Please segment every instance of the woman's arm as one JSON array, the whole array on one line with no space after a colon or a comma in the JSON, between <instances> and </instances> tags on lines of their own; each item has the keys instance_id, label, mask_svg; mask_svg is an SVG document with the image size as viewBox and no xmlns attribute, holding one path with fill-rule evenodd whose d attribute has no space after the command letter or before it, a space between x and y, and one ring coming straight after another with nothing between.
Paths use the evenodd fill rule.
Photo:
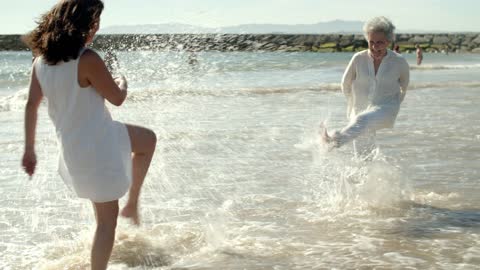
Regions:
<instances>
[{"instance_id":1,"label":"woman's arm","mask_svg":"<svg viewBox=\"0 0 480 270\"><path fill-rule=\"evenodd\" d=\"M43 95L40 85L35 72L35 67L33 64L29 89L28 102L27 100L25 111L25 145L24 154L22 160L22 165L26 173L31 176L34 174L35 169L37 161L36 162L35 147L35 134L37 122L37 118L38 108L41 102Z\"/></svg>"},{"instance_id":2,"label":"woman's arm","mask_svg":"<svg viewBox=\"0 0 480 270\"><path fill-rule=\"evenodd\" d=\"M341 85L342 92L343 92L345 96L349 97L351 95L352 89L352 84L356 77L355 56L355 54L350 61L343 75Z\"/></svg>"},{"instance_id":3,"label":"woman's arm","mask_svg":"<svg viewBox=\"0 0 480 270\"><path fill-rule=\"evenodd\" d=\"M127 83L124 77L119 78L114 80L111 75L102 59L98 54L91 50L87 50L80 58L79 69L79 80L86 79L91 86L102 96L114 105L119 106L123 103L127 96Z\"/></svg>"},{"instance_id":4,"label":"woman's arm","mask_svg":"<svg viewBox=\"0 0 480 270\"><path fill-rule=\"evenodd\" d=\"M341 89L344 95L346 96L347 100L347 118L350 118L351 112L353 107L352 90L352 84L356 77L356 60L355 60L357 55L354 55L350 61L343 75L341 85Z\"/></svg>"}]
</instances>

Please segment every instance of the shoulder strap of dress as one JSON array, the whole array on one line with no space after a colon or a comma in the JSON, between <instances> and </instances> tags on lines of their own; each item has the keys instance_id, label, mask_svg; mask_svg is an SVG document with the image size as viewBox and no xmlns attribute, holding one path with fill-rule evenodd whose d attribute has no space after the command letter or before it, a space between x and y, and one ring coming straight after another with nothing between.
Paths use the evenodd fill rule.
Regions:
<instances>
[{"instance_id":1,"label":"shoulder strap of dress","mask_svg":"<svg viewBox=\"0 0 480 270\"><path fill-rule=\"evenodd\" d=\"M42 61L43 61L43 57L40 55L41 56L34 57L32 66L36 67L35 68L36 74L38 79L38 75L41 69Z\"/></svg>"}]
</instances>

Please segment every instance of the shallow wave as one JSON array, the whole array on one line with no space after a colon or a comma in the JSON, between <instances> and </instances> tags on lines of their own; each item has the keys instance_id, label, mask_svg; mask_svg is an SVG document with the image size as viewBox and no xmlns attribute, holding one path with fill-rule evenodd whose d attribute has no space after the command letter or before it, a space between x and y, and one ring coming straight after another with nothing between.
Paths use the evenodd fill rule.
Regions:
<instances>
[{"instance_id":1,"label":"shallow wave","mask_svg":"<svg viewBox=\"0 0 480 270\"><path fill-rule=\"evenodd\" d=\"M172 90L158 89L139 90L130 92L129 100L136 102L151 100L165 96L215 96L213 97L238 96L267 95L282 94L296 93L308 91L319 91L317 92L325 91L332 92L341 90L340 83L330 83L328 84L324 84L313 86L302 86L280 87L266 87L250 88L228 89L176 89Z\"/></svg>"},{"instance_id":2,"label":"shallow wave","mask_svg":"<svg viewBox=\"0 0 480 270\"><path fill-rule=\"evenodd\" d=\"M341 83L324 83L326 84L321 84L309 86L274 87L243 88L237 89L229 89L225 90L219 89L178 89L172 90L154 89L150 89L142 91L137 91L131 92L129 99L133 101L139 101L150 100L164 96L217 96L221 97L228 96L240 96L263 95L286 94L292 94L309 91L318 92L332 92L341 91ZM409 86L409 90L434 89L470 88L480 88L480 81L465 82L463 81L451 81L449 82L434 82L414 83Z\"/></svg>"},{"instance_id":3,"label":"shallow wave","mask_svg":"<svg viewBox=\"0 0 480 270\"><path fill-rule=\"evenodd\" d=\"M437 89L441 89L462 88L476 88L480 87L480 81L471 81L467 82L463 81L447 81L445 82L428 82L414 83L409 86L409 90L422 89L428 89L432 88Z\"/></svg>"},{"instance_id":4,"label":"shallow wave","mask_svg":"<svg viewBox=\"0 0 480 270\"><path fill-rule=\"evenodd\" d=\"M1 97L0 100L0 112L5 111L14 111L23 110L25 105L25 103L28 97L28 90L26 89L22 89L9 96Z\"/></svg>"},{"instance_id":5,"label":"shallow wave","mask_svg":"<svg viewBox=\"0 0 480 270\"><path fill-rule=\"evenodd\" d=\"M317 85L305 86L267 87L230 89L177 89L152 89L131 91L127 99L131 102L139 102L150 101L167 96L210 96L217 97L240 96L268 95L283 94L292 94L311 91L316 92L332 92L341 91L341 83L326 83ZM471 88L480 88L480 81L473 81L469 82L461 81L449 81L445 82L427 82L413 83L409 86L409 90L434 89ZM26 101L28 97L28 93L27 89L22 89L13 94L0 98L0 111L12 111L23 110Z\"/></svg>"},{"instance_id":6,"label":"shallow wave","mask_svg":"<svg viewBox=\"0 0 480 270\"><path fill-rule=\"evenodd\" d=\"M410 66L410 69L415 70L441 70L470 69L478 69L480 68L480 64L454 64L450 65L444 64L432 64L428 65L414 66L415 65Z\"/></svg>"}]
</instances>

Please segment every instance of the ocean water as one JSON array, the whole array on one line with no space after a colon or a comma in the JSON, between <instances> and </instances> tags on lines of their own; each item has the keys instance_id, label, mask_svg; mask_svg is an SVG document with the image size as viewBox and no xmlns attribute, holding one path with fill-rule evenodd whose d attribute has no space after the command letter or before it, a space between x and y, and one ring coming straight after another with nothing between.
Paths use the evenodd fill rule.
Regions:
<instances>
[{"instance_id":1,"label":"ocean water","mask_svg":"<svg viewBox=\"0 0 480 270\"><path fill-rule=\"evenodd\" d=\"M352 54L342 53L229 52L198 52L196 64L188 64L189 54L180 52L131 51L118 53L119 71L129 79L130 94L123 106L109 108L115 119L152 128L157 133L159 140L152 166L145 183L141 199L142 226L137 228L120 218L110 269L460 269L478 269L480 262L480 86L480 54L426 54L422 66L416 67L413 53L404 55L411 66L411 86L399 114L395 128L378 132L377 141L379 148L371 162L353 158L351 146L327 153L318 140L318 124L325 119L331 128L340 128L347 123L345 118L346 102L339 90L342 73ZM40 109L37 132L37 172L31 181L21 170L20 161L23 151L23 114L31 60L28 52L0 52L0 254L0 269L88 269L90 248L95 224L92 206L88 201L78 198L63 183L56 171L57 153L54 131L43 103Z\"/></svg>"}]
</instances>

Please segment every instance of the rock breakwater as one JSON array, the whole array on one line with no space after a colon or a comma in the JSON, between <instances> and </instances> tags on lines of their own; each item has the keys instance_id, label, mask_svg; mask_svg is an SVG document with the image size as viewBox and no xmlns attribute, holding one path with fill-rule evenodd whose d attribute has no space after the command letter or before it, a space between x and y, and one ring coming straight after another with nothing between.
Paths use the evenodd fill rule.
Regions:
<instances>
[{"instance_id":1,"label":"rock breakwater","mask_svg":"<svg viewBox=\"0 0 480 270\"><path fill-rule=\"evenodd\" d=\"M368 46L363 35L359 34L321 34L317 35L261 34L152 34L146 35L130 34L120 35L98 35L92 45L95 49L102 50L112 49L117 50L185 50L200 51L204 50L227 51L281 51L294 52L298 51L325 52L350 52L363 50ZM419 44L426 52L443 52L480 53L480 33L457 33L455 34L396 34L396 42L404 52L413 51L415 44ZM0 35L0 50L27 50L26 46L22 43L20 35Z\"/></svg>"}]
</instances>

